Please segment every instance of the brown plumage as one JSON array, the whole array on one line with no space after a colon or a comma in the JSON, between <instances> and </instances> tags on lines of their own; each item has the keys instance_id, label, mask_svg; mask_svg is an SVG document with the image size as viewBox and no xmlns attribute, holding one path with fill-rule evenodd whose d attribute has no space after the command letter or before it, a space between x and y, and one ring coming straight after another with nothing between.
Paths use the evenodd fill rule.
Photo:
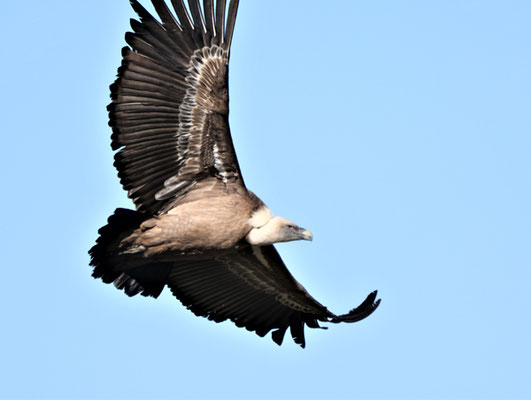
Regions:
<instances>
[{"instance_id":1,"label":"brown plumage","mask_svg":"<svg viewBox=\"0 0 531 400\"><path fill-rule=\"evenodd\" d=\"M129 295L158 296L165 286L188 308L196 314L218 322L228 319L262 336L273 330L272 339L280 345L288 327L295 341L304 347L304 326L319 328L319 322L354 322L369 316L379 305L375 291L358 307L347 314L336 316L319 303L292 277L273 246L276 242L313 239L310 232L281 217L275 217L260 199L246 188L236 157L228 122L228 66L230 47L239 0L231 0L227 13L225 0L204 1L202 11L198 0L189 0L189 13L182 1L172 1L176 18L163 0L152 0L161 22L151 15L135 0L130 0L141 21L131 21L133 32L125 35L129 46L122 49L123 59L116 82L111 86L111 103L108 108L116 166L121 183L136 206L137 211L117 209L102 229L96 245L90 251L93 276L124 290Z\"/></svg>"}]
</instances>

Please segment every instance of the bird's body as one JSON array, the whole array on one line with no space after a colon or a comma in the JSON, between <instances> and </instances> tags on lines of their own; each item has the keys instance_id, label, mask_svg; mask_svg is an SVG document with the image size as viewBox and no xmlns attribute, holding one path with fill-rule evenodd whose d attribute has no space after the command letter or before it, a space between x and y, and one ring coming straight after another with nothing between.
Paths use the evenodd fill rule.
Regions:
<instances>
[{"instance_id":1,"label":"bird's body","mask_svg":"<svg viewBox=\"0 0 531 400\"><path fill-rule=\"evenodd\" d=\"M182 303L195 313L218 322L228 319L262 336L273 329L273 340L280 344L288 327L296 342L304 346L304 325L314 328L319 327L318 321L333 322L355 322L371 314L379 304L373 291L358 308L338 317L320 304L291 276L272 243L296 240L311 240L313 234L288 220L274 215L260 199L245 186L233 146L228 123L228 61L238 2L232 0L226 13L225 0L203 2L204 12L196 0L189 0L189 12L181 1L172 1L177 20L163 0L151 0L162 22L154 18L135 0L130 2L142 21L131 20L134 33L127 33L126 39L130 46L123 49L123 61L116 81L111 87L112 102L109 106L110 125L113 129L112 146L116 151L115 162L122 184L137 207L136 211L119 209L110 217L107 225L100 229L97 244L91 249L93 276L124 290L130 296L140 294L157 298L166 285Z\"/></svg>"},{"instance_id":2,"label":"bird's body","mask_svg":"<svg viewBox=\"0 0 531 400\"><path fill-rule=\"evenodd\" d=\"M168 251L186 251L199 248L224 249L232 247L245 238L252 228L250 222L253 212L259 205L243 191L229 194L221 192L218 196L203 198L177 205L165 214L151 218L145 222L128 237L124 240L124 244L144 249L142 253L146 257ZM231 224L226 223L231 220Z\"/></svg>"}]
</instances>

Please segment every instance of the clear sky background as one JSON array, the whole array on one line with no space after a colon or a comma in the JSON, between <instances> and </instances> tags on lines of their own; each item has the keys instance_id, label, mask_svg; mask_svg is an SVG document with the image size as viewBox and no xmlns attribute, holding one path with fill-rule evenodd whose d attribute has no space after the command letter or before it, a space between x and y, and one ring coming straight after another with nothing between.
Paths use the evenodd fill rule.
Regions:
<instances>
[{"instance_id":1,"label":"clear sky background","mask_svg":"<svg viewBox=\"0 0 531 400\"><path fill-rule=\"evenodd\" d=\"M196 317L166 291L159 299L129 298L113 287L92 279L87 251L97 238L97 230L116 207L133 207L119 184L113 165L106 108L132 11L127 1L2 0L0 32L1 134L2 227L0 231L2 284L0 295L0 398L139 399L531 399L531 119L531 2L526 0L364 1L241 0L230 64L231 124L235 146L247 184L276 212L313 231L315 241L283 244L277 247L292 272L317 299L339 314L359 304L371 290L378 289L383 303L373 315L357 324L332 325L328 331L306 329L307 348L302 350L287 336L282 347L226 322L218 324Z\"/></svg>"}]
</instances>

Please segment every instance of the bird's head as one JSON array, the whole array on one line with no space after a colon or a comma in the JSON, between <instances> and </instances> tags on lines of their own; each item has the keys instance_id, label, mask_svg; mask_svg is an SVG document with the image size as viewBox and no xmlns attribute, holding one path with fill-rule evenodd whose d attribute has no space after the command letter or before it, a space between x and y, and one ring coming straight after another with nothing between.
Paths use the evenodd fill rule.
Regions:
<instances>
[{"instance_id":1,"label":"bird's head","mask_svg":"<svg viewBox=\"0 0 531 400\"><path fill-rule=\"evenodd\" d=\"M285 242L299 240L312 240L314 235L308 230L300 227L287 219L280 217L273 217L263 225L252 229L249 233L246 238L248 242L254 245L267 245L280 242Z\"/></svg>"}]
</instances>

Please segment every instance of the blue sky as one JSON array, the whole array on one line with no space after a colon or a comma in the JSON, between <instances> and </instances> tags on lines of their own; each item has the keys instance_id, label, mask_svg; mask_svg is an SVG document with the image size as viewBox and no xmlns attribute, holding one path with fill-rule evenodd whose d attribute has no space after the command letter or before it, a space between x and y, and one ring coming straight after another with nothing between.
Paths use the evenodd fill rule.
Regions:
<instances>
[{"instance_id":1,"label":"blue sky","mask_svg":"<svg viewBox=\"0 0 531 400\"><path fill-rule=\"evenodd\" d=\"M531 251L530 183L531 117L531 3L527 1L257 1L241 0L230 64L231 130L246 184L276 212L313 231L315 241L278 245L280 253L294 275L317 299L339 314L359 304L371 290L378 289L383 302L367 320L351 325L333 325L326 331L306 329L307 348L303 350L286 338L283 347L227 323L217 324L194 316L167 292L157 300L130 297L90 277L87 250L93 245L99 228L116 207L132 207L113 170L106 108L132 11L127 1L4 1L2 5L0 81L2 120L2 247L0 398L186 399L531 399Z\"/></svg>"}]
</instances>

